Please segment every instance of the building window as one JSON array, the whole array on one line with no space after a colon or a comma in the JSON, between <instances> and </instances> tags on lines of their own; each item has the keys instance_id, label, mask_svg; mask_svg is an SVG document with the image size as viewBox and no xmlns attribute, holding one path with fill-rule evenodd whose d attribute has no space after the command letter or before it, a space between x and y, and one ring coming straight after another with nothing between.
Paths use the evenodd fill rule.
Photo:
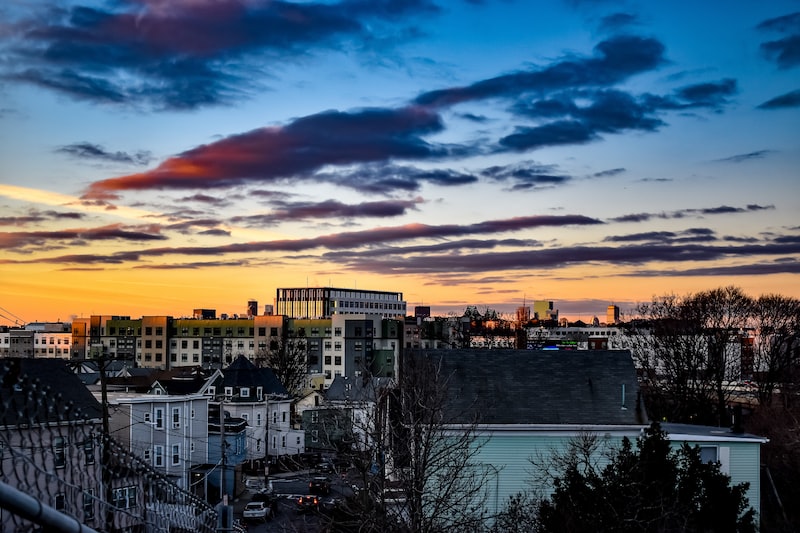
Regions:
<instances>
[{"instance_id":1,"label":"building window","mask_svg":"<svg viewBox=\"0 0 800 533\"><path fill-rule=\"evenodd\" d=\"M327 365L331 365L331 360L332 362L331 356L328 355L324 357L324 364Z\"/></svg>"},{"instance_id":2,"label":"building window","mask_svg":"<svg viewBox=\"0 0 800 533\"><path fill-rule=\"evenodd\" d=\"M311 435L312 433L312 441L313 443L317 443L318 441L318 430L312 430Z\"/></svg>"},{"instance_id":3,"label":"building window","mask_svg":"<svg viewBox=\"0 0 800 533\"><path fill-rule=\"evenodd\" d=\"M249 397L250 395L250 389L246 387L244 387L240 389L240 396L244 398Z\"/></svg>"},{"instance_id":4,"label":"building window","mask_svg":"<svg viewBox=\"0 0 800 533\"><path fill-rule=\"evenodd\" d=\"M335 327L334 331L334 335L338 337L342 335L341 327Z\"/></svg>"},{"instance_id":5,"label":"building window","mask_svg":"<svg viewBox=\"0 0 800 533\"><path fill-rule=\"evenodd\" d=\"M274 451L277 447L277 440L276 436L273 436L272 439L272 448Z\"/></svg>"},{"instance_id":6,"label":"building window","mask_svg":"<svg viewBox=\"0 0 800 533\"><path fill-rule=\"evenodd\" d=\"M260 452L261 451L262 441L261 439L257 439L256 446L256 452Z\"/></svg>"},{"instance_id":7,"label":"building window","mask_svg":"<svg viewBox=\"0 0 800 533\"><path fill-rule=\"evenodd\" d=\"M94 441L90 438L84 442L83 447L85 455L87 465L95 464Z\"/></svg>"},{"instance_id":8,"label":"building window","mask_svg":"<svg viewBox=\"0 0 800 533\"><path fill-rule=\"evenodd\" d=\"M94 489L87 489L83 494L83 513L85 521L91 521L94 517L95 501L94 493Z\"/></svg>"},{"instance_id":9,"label":"building window","mask_svg":"<svg viewBox=\"0 0 800 533\"><path fill-rule=\"evenodd\" d=\"M334 360L334 364L338 366L339 366L342 364L342 360L341 356L335 356Z\"/></svg>"},{"instance_id":10,"label":"building window","mask_svg":"<svg viewBox=\"0 0 800 533\"><path fill-rule=\"evenodd\" d=\"M340 342L336 342L334 348L335 351L341 351L342 349L342 343Z\"/></svg>"},{"instance_id":11,"label":"building window","mask_svg":"<svg viewBox=\"0 0 800 533\"><path fill-rule=\"evenodd\" d=\"M64 468L66 463L66 452L65 454L66 441L64 437L55 437L52 444L54 456L54 464L55 468Z\"/></svg>"},{"instance_id":12,"label":"building window","mask_svg":"<svg viewBox=\"0 0 800 533\"><path fill-rule=\"evenodd\" d=\"M225 387L224 390L224 395L227 397L232 397L233 393L233 388L231 387Z\"/></svg>"},{"instance_id":13,"label":"building window","mask_svg":"<svg viewBox=\"0 0 800 533\"><path fill-rule=\"evenodd\" d=\"M241 418L246 421L249 421L249 414L247 413L242 413Z\"/></svg>"},{"instance_id":14,"label":"building window","mask_svg":"<svg viewBox=\"0 0 800 533\"><path fill-rule=\"evenodd\" d=\"M284 424L287 420L286 421L287 416L287 412L286 411L282 411L282 421Z\"/></svg>"},{"instance_id":15,"label":"building window","mask_svg":"<svg viewBox=\"0 0 800 533\"><path fill-rule=\"evenodd\" d=\"M66 499L64 493L57 493L54 497L53 505L56 510L62 512L66 510Z\"/></svg>"},{"instance_id":16,"label":"building window","mask_svg":"<svg viewBox=\"0 0 800 533\"><path fill-rule=\"evenodd\" d=\"M282 435L282 440L281 438L282 446L284 449L286 446L286 435Z\"/></svg>"},{"instance_id":17,"label":"building window","mask_svg":"<svg viewBox=\"0 0 800 533\"><path fill-rule=\"evenodd\" d=\"M259 386L257 389L256 396L258 401L261 401L263 398L263 387Z\"/></svg>"},{"instance_id":18,"label":"building window","mask_svg":"<svg viewBox=\"0 0 800 533\"><path fill-rule=\"evenodd\" d=\"M172 465L175 466L180 464L180 445L178 444L174 444L176 445L172 445Z\"/></svg>"},{"instance_id":19,"label":"building window","mask_svg":"<svg viewBox=\"0 0 800 533\"><path fill-rule=\"evenodd\" d=\"M151 453L149 449L143 451L143 458L145 462L149 463L151 459Z\"/></svg>"},{"instance_id":20,"label":"building window","mask_svg":"<svg viewBox=\"0 0 800 533\"><path fill-rule=\"evenodd\" d=\"M163 446L158 445L154 447L154 465L158 467L164 466Z\"/></svg>"},{"instance_id":21,"label":"building window","mask_svg":"<svg viewBox=\"0 0 800 533\"><path fill-rule=\"evenodd\" d=\"M173 408L172 411L172 425L173 429L181 428L180 427L180 408Z\"/></svg>"},{"instance_id":22,"label":"building window","mask_svg":"<svg viewBox=\"0 0 800 533\"><path fill-rule=\"evenodd\" d=\"M119 509L129 509L136 506L136 486L127 486L129 487L124 487L113 489L113 505Z\"/></svg>"},{"instance_id":23,"label":"building window","mask_svg":"<svg viewBox=\"0 0 800 533\"><path fill-rule=\"evenodd\" d=\"M155 428L159 429L163 429L164 425L164 421L163 417L164 417L162 408L156 408L154 411Z\"/></svg>"},{"instance_id":24,"label":"building window","mask_svg":"<svg viewBox=\"0 0 800 533\"><path fill-rule=\"evenodd\" d=\"M256 425L260 427L262 424L262 413L260 412L259 411L256 415Z\"/></svg>"},{"instance_id":25,"label":"building window","mask_svg":"<svg viewBox=\"0 0 800 533\"><path fill-rule=\"evenodd\" d=\"M313 423L317 423L319 418L318 414L319 415L318 411L314 410L311 414L311 422Z\"/></svg>"}]
</instances>

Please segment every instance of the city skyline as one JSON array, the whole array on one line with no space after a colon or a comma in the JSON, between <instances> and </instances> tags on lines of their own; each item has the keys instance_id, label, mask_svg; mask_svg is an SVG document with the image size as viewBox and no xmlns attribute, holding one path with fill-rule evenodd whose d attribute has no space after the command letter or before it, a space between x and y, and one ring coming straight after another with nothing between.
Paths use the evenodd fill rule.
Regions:
<instances>
[{"instance_id":1,"label":"city skyline","mask_svg":"<svg viewBox=\"0 0 800 533\"><path fill-rule=\"evenodd\" d=\"M51 1L5 4L0 29L0 228L1 324L10 324L8 314L30 323L94 315L189 315L194 307L243 314L249 299L271 305L278 287L326 286L402 292L409 307L430 306L434 316L463 311L468 304L508 313L532 300L552 300L563 316L588 321L614 303L624 313L637 303L668 293L684 294L733 284L753 296L772 292L800 298L800 85L800 10L794 0L742 5L720 2L649 5L613 0L485 1L438 2L431 0L297 2L214 0Z\"/></svg>"}]
</instances>

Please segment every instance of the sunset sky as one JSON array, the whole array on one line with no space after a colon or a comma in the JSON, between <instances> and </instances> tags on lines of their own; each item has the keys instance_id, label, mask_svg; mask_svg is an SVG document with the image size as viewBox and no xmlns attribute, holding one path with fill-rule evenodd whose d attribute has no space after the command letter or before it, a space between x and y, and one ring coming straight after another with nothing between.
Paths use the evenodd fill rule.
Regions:
<instances>
[{"instance_id":1,"label":"sunset sky","mask_svg":"<svg viewBox=\"0 0 800 533\"><path fill-rule=\"evenodd\" d=\"M347 0L324 2L249 0L125 0L86 2L9 0L0 7L0 324L69 319L93 314L186 316L199 307L244 314L248 298L271 305L278 287L330 286L403 292L409 306L430 305L434 314L460 313L469 304L506 313L531 300L553 300L563 316L588 320L614 302L624 311L655 296L735 285L754 296L773 292L800 298L800 0L639 2L607 0Z\"/></svg>"}]
</instances>

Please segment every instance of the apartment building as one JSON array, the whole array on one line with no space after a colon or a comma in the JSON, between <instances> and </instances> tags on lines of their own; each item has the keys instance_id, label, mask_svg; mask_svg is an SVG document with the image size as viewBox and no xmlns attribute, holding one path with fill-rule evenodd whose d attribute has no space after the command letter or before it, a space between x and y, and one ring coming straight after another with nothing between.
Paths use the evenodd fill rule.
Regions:
<instances>
[{"instance_id":1,"label":"apartment building","mask_svg":"<svg viewBox=\"0 0 800 533\"><path fill-rule=\"evenodd\" d=\"M385 318L403 318L406 314L406 303L403 299L403 294L398 292L377 291L327 287L307 288L278 288L276 292L275 312L293 318L329 318L337 314L375 314Z\"/></svg>"},{"instance_id":2,"label":"apartment building","mask_svg":"<svg viewBox=\"0 0 800 533\"><path fill-rule=\"evenodd\" d=\"M72 335L68 324L58 322L54 323L31 323L21 328L3 328L0 332L0 357L54 358L67 359L71 358L71 347Z\"/></svg>"}]
</instances>

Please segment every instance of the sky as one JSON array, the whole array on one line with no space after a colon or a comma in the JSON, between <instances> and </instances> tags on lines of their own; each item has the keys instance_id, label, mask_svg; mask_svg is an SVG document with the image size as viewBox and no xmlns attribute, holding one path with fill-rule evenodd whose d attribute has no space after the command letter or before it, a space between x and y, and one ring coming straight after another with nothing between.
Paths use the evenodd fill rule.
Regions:
<instances>
[{"instance_id":1,"label":"sky","mask_svg":"<svg viewBox=\"0 0 800 533\"><path fill-rule=\"evenodd\" d=\"M654 297L736 285L752 296L771 293L800 297L800 0L644 2L605 0L339 0L313 2L254 0L7 0L0 13L0 324L62 320L91 315L190 315L194 307L244 315L248 299L272 305L278 287L326 286L402 292L409 306L429 305L434 315L461 314L468 304L506 314L535 300L552 300L563 317L587 320L615 304L625 313Z\"/></svg>"}]
</instances>

